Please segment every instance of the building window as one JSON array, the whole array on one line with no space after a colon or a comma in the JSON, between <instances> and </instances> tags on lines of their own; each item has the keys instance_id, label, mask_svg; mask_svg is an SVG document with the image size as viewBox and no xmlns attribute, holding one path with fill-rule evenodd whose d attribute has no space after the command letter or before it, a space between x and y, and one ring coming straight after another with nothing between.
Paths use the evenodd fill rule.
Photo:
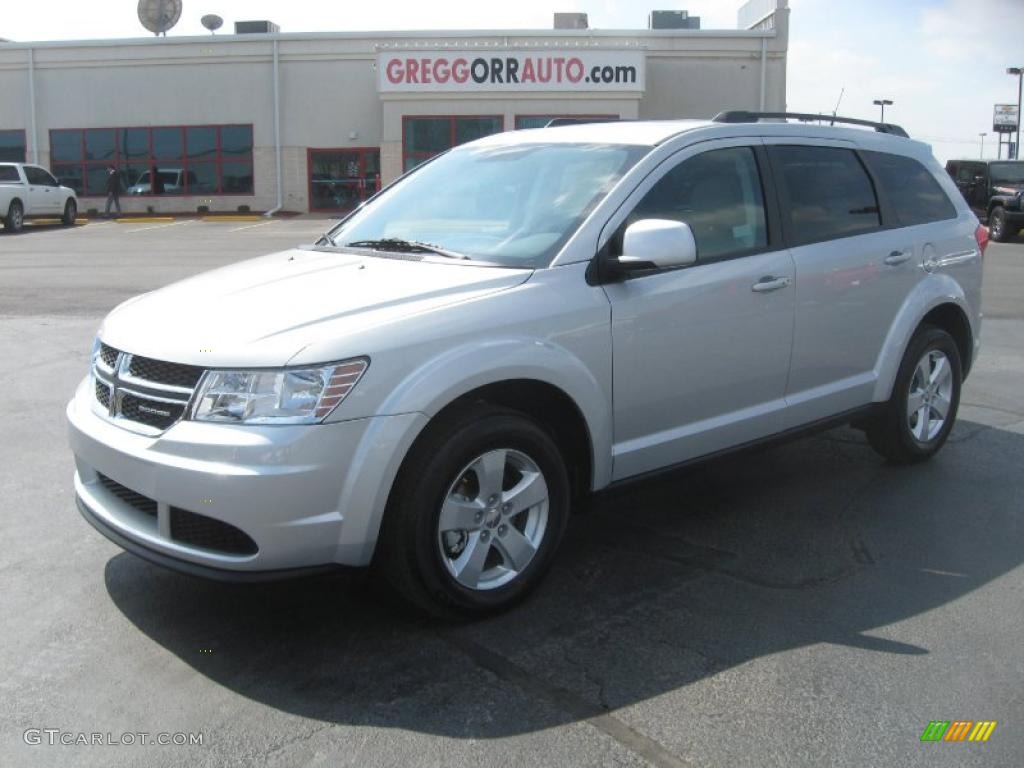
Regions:
<instances>
[{"instance_id":1,"label":"building window","mask_svg":"<svg viewBox=\"0 0 1024 768\"><path fill-rule=\"evenodd\" d=\"M503 116L424 116L424 117L403 117L403 172L408 171L430 158L453 147L503 130Z\"/></svg>"},{"instance_id":2,"label":"building window","mask_svg":"<svg viewBox=\"0 0 1024 768\"><path fill-rule=\"evenodd\" d=\"M590 119L602 121L607 121L618 120L620 116L612 114L596 115L591 114L585 115L555 114L550 114L546 115L517 115L515 118L515 130L546 127L550 121L563 118L576 119Z\"/></svg>"},{"instance_id":3,"label":"building window","mask_svg":"<svg viewBox=\"0 0 1024 768\"><path fill-rule=\"evenodd\" d=\"M101 196L105 194L107 167L113 165L119 172L124 188L130 194L151 194L151 170L155 167L165 195L250 195L254 194L253 173L253 130L251 125L212 125L155 127L50 130L51 168L61 183L72 188L81 196Z\"/></svg>"},{"instance_id":4,"label":"building window","mask_svg":"<svg viewBox=\"0 0 1024 768\"><path fill-rule=\"evenodd\" d=\"M26 162L26 143L25 132L21 130L0 130L0 162Z\"/></svg>"},{"instance_id":5,"label":"building window","mask_svg":"<svg viewBox=\"0 0 1024 768\"><path fill-rule=\"evenodd\" d=\"M351 210L380 189L380 152L378 148L346 148L342 149L308 149L308 161L310 210L316 212L343 212Z\"/></svg>"}]
</instances>

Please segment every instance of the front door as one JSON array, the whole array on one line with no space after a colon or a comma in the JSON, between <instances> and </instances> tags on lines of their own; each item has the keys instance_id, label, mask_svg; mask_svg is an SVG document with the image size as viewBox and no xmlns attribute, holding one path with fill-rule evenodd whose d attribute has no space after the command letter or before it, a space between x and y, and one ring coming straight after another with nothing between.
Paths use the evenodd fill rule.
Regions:
<instances>
[{"instance_id":1,"label":"front door","mask_svg":"<svg viewBox=\"0 0 1024 768\"><path fill-rule=\"evenodd\" d=\"M640 186L610 225L617 233L611 243L621 242L621 231L633 221L650 218L683 221L691 227L697 244L697 262L689 267L646 273L604 286L612 308L614 430L613 477L619 479L677 463L760 438L779 431L792 342L794 302L792 259L768 227L760 167L765 163L760 141L748 139L711 142L683 151L665 163Z\"/></svg>"},{"instance_id":2,"label":"front door","mask_svg":"<svg viewBox=\"0 0 1024 768\"><path fill-rule=\"evenodd\" d=\"M59 202L59 194L57 193L56 182L48 172L35 166L25 166L24 170L29 187L28 200L26 215L38 215L55 213Z\"/></svg>"}]
</instances>

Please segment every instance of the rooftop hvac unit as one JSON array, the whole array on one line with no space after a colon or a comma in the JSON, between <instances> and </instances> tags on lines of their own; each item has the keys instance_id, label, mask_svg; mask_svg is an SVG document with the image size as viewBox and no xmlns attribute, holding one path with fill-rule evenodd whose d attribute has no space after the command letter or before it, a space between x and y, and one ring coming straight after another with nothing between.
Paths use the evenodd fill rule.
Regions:
<instances>
[{"instance_id":1,"label":"rooftop hvac unit","mask_svg":"<svg viewBox=\"0 0 1024 768\"><path fill-rule=\"evenodd\" d=\"M554 15L554 29L588 29L588 15L585 13L559 13L557 11Z\"/></svg>"},{"instance_id":2,"label":"rooftop hvac unit","mask_svg":"<svg viewBox=\"0 0 1024 768\"><path fill-rule=\"evenodd\" d=\"M649 13L649 29L656 30L700 30L700 16L690 16L687 11L671 10L656 10Z\"/></svg>"},{"instance_id":3,"label":"rooftop hvac unit","mask_svg":"<svg viewBox=\"0 0 1024 768\"><path fill-rule=\"evenodd\" d=\"M235 21L235 34L263 34L276 33L280 32L280 27L276 24L267 20L256 20L252 21Z\"/></svg>"}]
</instances>

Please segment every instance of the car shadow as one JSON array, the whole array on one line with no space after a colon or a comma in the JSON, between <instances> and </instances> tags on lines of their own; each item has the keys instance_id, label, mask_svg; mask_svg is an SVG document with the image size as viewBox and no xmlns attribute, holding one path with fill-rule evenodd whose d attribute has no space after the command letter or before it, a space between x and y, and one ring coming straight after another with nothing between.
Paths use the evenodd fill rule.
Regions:
<instances>
[{"instance_id":1,"label":"car shadow","mask_svg":"<svg viewBox=\"0 0 1024 768\"><path fill-rule=\"evenodd\" d=\"M327 722L387 726L461 738L495 738L548 728L642 702L759 657L819 643L846 645L881 654L921 655L930 649L904 638L894 624L962 597L1021 564L1024 555L1019 500L1024 494L1024 481L1017 470L1024 455L1024 436L970 422L960 422L944 452L927 464L906 468L883 464L854 429L840 429L768 450L749 452L602 494L574 516L556 564L536 594L509 613L475 624L449 625L421 618L366 578L332 577L246 587L210 583L167 572L123 552L108 561L104 581L114 604L138 629L215 683L267 706Z\"/></svg>"}]
</instances>

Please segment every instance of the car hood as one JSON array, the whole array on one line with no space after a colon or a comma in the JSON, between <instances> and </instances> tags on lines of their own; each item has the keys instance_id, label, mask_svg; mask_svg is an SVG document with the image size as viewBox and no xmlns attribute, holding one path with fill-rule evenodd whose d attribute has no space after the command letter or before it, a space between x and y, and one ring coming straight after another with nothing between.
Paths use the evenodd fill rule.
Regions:
<instances>
[{"instance_id":1,"label":"car hood","mask_svg":"<svg viewBox=\"0 0 1024 768\"><path fill-rule=\"evenodd\" d=\"M1024 190L1024 182L1017 183L999 182L1001 183L994 184L992 188L994 193L1005 195L1015 195L1022 190Z\"/></svg>"},{"instance_id":2,"label":"car hood","mask_svg":"<svg viewBox=\"0 0 1024 768\"><path fill-rule=\"evenodd\" d=\"M304 248L277 253L214 270L131 299L117 307L106 318L99 334L106 344L125 351L159 359L204 366L282 366L309 344L330 338L339 345L334 359L373 352L359 348L354 337L359 331L402 320L523 284L533 272L528 269L509 269L466 264L381 257ZM349 349L346 338L354 342Z\"/></svg>"}]
</instances>

